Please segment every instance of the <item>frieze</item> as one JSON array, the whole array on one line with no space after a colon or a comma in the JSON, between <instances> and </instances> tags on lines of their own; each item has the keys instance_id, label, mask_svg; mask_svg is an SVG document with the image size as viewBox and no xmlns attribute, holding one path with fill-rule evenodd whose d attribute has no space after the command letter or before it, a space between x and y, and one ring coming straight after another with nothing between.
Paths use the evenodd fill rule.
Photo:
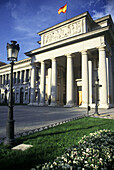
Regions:
<instances>
[{"instance_id":1,"label":"frieze","mask_svg":"<svg viewBox=\"0 0 114 170\"><path fill-rule=\"evenodd\" d=\"M81 34L83 29L83 24L82 19L79 20L74 22L61 27L55 30L51 31L50 32L43 35L43 46L57 41L70 37L76 35Z\"/></svg>"}]
</instances>

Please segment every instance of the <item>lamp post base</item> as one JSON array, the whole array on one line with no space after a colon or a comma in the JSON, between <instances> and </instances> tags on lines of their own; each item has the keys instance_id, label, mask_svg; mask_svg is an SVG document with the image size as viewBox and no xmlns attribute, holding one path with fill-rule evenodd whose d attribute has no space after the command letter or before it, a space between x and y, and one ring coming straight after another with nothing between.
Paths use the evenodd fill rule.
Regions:
<instances>
[{"instance_id":1,"label":"lamp post base","mask_svg":"<svg viewBox=\"0 0 114 170\"><path fill-rule=\"evenodd\" d=\"M14 136L14 122L16 121L12 120L8 120L6 124L6 138L4 142L5 145L13 145L15 141Z\"/></svg>"}]
</instances>

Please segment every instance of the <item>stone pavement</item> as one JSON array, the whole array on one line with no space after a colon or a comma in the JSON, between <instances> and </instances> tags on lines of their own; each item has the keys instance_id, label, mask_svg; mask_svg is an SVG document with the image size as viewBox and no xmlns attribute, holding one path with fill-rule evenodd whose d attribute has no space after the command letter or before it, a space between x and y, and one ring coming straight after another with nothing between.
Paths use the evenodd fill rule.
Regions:
<instances>
[{"instance_id":1,"label":"stone pavement","mask_svg":"<svg viewBox=\"0 0 114 170\"><path fill-rule=\"evenodd\" d=\"M91 113L93 118L94 117L105 118L110 119L114 119L114 108L109 108L111 109L99 109L98 111L99 115L95 114L93 113L95 112Z\"/></svg>"},{"instance_id":2,"label":"stone pavement","mask_svg":"<svg viewBox=\"0 0 114 170\"><path fill-rule=\"evenodd\" d=\"M30 133L28 132L32 133L36 131L39 131L49 127L51 127L67 122L76 119L86 116L88 116L87 111L87 109L75 107L71 108L57 107L47 107L29 106L22 106L18 105L20 106L14 106L14 111L15 129L15 135L21 134L26 135ZM6 124L8 112L8 107L6 106L0 106L0 139L1 139L5 138L6 134ZM95 109L90 110L89 115L89 116L93 117L106 118L110 119L114 119L114 108L112 108L107 110L101 109L98 110L100 115L98 115L94 114Z\"/></svg>"}]
</instances>

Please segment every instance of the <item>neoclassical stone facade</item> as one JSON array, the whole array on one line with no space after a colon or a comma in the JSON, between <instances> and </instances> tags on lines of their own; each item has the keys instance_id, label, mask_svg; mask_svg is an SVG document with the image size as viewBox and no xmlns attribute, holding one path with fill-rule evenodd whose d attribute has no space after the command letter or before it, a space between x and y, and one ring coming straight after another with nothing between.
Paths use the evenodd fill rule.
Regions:
<instances>
[{"instance_id":1,"label":"neoclassical stone facade","mask_svg":"<svg viewBox=\"0 0 114 170\"><path fill-rule=\"evenodd\" d=\"M28 59L22 60L14 63L13 83L13 97L14 103L21 103L25 104L29 103L30 99L30 89L31 65L31 60L29 57ZM1 66L0 69L0 103L8 103L9 97L10 75L11 68L10 64L6 64L8 65Z\"/></svg>"},{"instance_id":2,"label":"neoclassical stone facade","mask_svg":"<svg viewBox=\"0 0 114 170\"><path fill-rule=\"evenodd\" d=\"M75 106L86 107L95 107L95 84L97 77L99 80L99 85L103 86L98 88L99 104L99 108L106 108L113 107L114 99L114 68L112 67L114 63L114 25L110 15L104 17L96 20L92 19L88 12L82 14L51 27L38 33L41 37L41 41L39 41L42 47L25 53L29 58L15 63L14 70L14 89L15 103L27 103L31 105L37 105L42 106L46 105L51 106L62 105L65 107L71 107ZM0 92L1 96L1 103L5 98L3 94L7 88L7 96L8 94L8 83L9 65L1 66L0 73L0 79L2 87Z\"/></svg>"}]
</instances>

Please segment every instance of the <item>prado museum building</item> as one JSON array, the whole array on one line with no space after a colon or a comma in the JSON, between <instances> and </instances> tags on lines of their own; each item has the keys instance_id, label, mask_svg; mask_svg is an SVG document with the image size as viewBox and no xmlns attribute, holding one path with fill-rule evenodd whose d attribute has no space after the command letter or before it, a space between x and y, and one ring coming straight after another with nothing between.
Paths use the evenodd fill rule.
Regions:
<instances>
[{"instance_id":1,"label":"prado museum building","mask_svg":"<svg viewBox=\"0 0 114 170\"><path fill-rule=\"evenodd\" d=\"M40 48L24 53L29 58L15 62L14 66L13 79L13 97L14 103L20 103L32 105L45 106L43 105L51 106L78 107L82 107L86 108L89 106L94 109L96 101L96 95L98 102L99 108L108 108L113 107L114 101L114 35L114 25L110 15L100 18L96 20L93 20L88 12L82 14L67 20L44 30L38 33L41 37L41 41L37 42L40 44ZM0 66L0 103L8 103L9 95L9 90L10 64Z\"/></svg>"}]
</instances>

